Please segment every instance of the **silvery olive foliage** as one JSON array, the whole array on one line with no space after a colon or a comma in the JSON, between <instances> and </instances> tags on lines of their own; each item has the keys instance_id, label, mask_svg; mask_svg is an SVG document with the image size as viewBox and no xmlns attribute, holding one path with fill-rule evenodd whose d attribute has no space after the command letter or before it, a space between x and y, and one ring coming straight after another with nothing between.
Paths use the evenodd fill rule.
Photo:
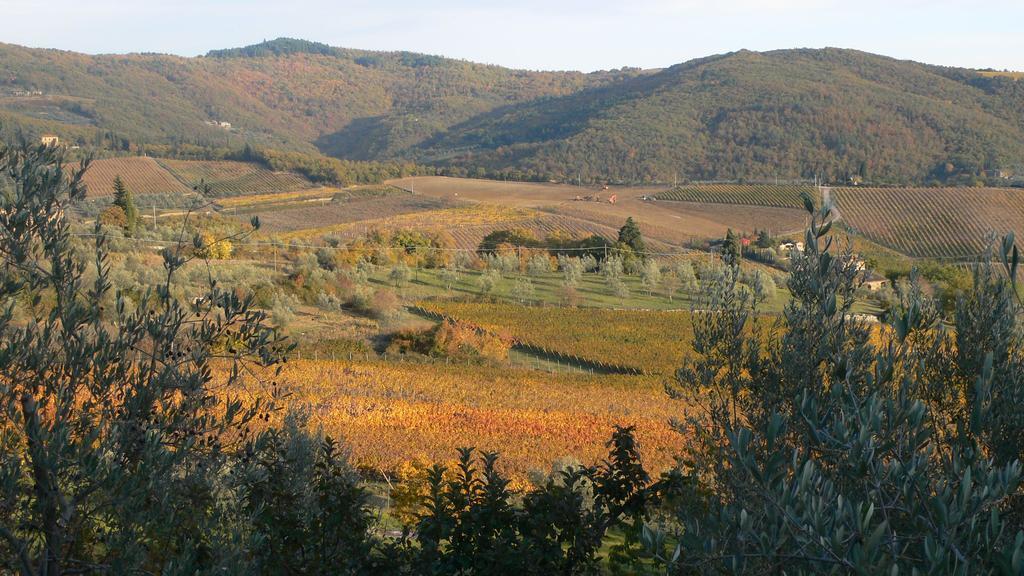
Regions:
<instances>
[{"instance_id":1,"label":"silvery olive foliage","mask_svg":"<svg viewBox=\"0 0 1024 576\"><path fill-rule=\"evenodd\" d=\"M1024 533L1020 459L1024 448L1024 353L1015 279L1018 257L1012 236L975 267L974 289L960 296L951 325L946 324L913 281L901 294L900 303L885 326L868 324L852 313L859 276L850 251L833 240L831 206L816 208L809 198L805 202L813 219L806 233L804 253L795 255L788 285L793 297L776 323L757 318L749 291L737 290L738 271L731 267L694 307L695 357L685 362L669 392L701 408L676 426L689 440L682 471L683 488L674 498L675 525L644 530L644 543L670 574L1024 574Z\"/></svg>"},{"instance_id":2,"label":"silvery olive foliage","mask_svg":"<svg viewBox=\"0 0 1024 576\"><path fill-rule=\"evenodd\" d=\"M203 253L203 239L183 240L163 252L163 282L132 305L111 287L105 237L97 232L90 261L82 258L64 211L67 201L83 197L82 171L65 167L60 149L24 145L0 148L0 171L7 182L0 206L0 572L34 576L73 574L234 574L267 572L269 567L289 566L285 573L322 573L301 571L307 556L327 554L342 543L368 539L361 493L333 441L293 430L255 432L257 419L269 420L275 393L242 388L243 374L273 376L289 347L248 299L210 282L206 295L184 303L171 295L174 273ZM307 538L301 553L290 548L272 518L286 512L296 519L287 537ZM311 534L356 533L355 537L323 544ZM291 479L287 486L268 489L261 478Z\"/></svg>"}]
</instances>

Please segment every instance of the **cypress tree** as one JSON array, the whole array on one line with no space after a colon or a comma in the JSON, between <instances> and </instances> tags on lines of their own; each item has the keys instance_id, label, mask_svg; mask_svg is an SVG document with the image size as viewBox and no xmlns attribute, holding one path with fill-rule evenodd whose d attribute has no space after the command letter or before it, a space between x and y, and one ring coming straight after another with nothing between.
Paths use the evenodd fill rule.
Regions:
<instances>
[{"instance_id":1,"label":"cypress tree","mask_svg":"<svg viewBox=\"0 0 1024 576\"><path fill-rule=\"evenodd\" d=\"M727 232L725 239L722 245L722 251L723 259L728 264L732 266L738 266L741 256L740 244L739 240L730 227Z\"/></svg>"},{"instance_id":2,"label":"cypress tree","mask_svg":"<svg viewBox=\"0 0 1024 576\"><path fill-rule=\"evenodd\" d=\"M632 217L628 217L624 225L619 232L618 241L630 247L636 253L641 254L647 250L639 228Z\"/></svg>"},{"instance_id":3,"label":"cypress tree","mask_svg":"<svg viewBox=\"0 0 1024 576\"><path fill-rule=\"evenodd\" d=\"M127 187L119 175L116 175L113 183L115 192L113 204L119 207L124 211L126 218L125 234L129 237L135 236L138 218L138 212L131 192Z\"/></svg>"}]
</instances>

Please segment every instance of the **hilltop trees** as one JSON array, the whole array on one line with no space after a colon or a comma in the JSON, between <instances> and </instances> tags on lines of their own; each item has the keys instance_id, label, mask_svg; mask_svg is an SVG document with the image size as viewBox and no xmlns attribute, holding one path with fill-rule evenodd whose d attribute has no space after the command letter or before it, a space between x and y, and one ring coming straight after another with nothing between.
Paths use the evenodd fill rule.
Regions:
<instances>
[{"instance_id":1,"label":"hilltop trees","mask_svg":"<svg viewBox=\"0 0 1024 576\"><path fill-rule=\"evenodd\" d=\"M564 181L668 182L680 177L692 180L771 180L778 176L810 179L817 175L837 184L859 174L885 183L972 182L986 169L1016 165L1024 154L1024 135L1017 114L1023 100L1018 80L989 78L975 71L929 66L846 50L784 50L762 53L744 51L695 60L651 74L625 78L601 90L587 90L486 113L418 147L428 157L461 150L450 162L461 167L482 166L492 170L521 170ZM832 110L843 110L842 116L818 121ZM878 133L876 125L892 126L894 132ZM952 109L947 106L953 93L961 104ZM729 85L729 91L714 90L720 82Z\"/></svg>"}]
</instances>

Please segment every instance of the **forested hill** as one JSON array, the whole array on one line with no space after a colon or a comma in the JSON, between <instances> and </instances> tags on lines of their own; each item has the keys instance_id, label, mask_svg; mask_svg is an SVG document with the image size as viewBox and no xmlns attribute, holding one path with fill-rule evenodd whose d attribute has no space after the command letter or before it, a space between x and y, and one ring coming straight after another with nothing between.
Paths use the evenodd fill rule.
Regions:
<instances>
[{"instance_id":1,"label":"forested hill","mask_svg":"<svg viewBox=\"0 0 1024 576\"><path fill-rule=\"evenodd\" d=\"M760 179L822 176L834 182L856 175L875 182L921 182L989 169L1024 168L1024 83L1011 77L923 65L850 50L826 49L758 53L745 51L687 62L653 74L542 101L530 102L485 114L448 130L417 150L422 160L498 168L515 167L563 178L642 180L705 179Z\"/></svg>"},{"instance_id":2,"label":"forested hill","mask_svg":"<svg viewBox=\"0 0 1024 576\"><path fill-rule=\"evenodd\" d=\"M97 56L0 44L0 121L34 133L49 132L90 142L111 131L106 137L135 144L183 142L214 146L239 145L244 141L275 148L324 153L355 159L383 159L459 122L495 108L573 92L634 75L635 71L584 74L576 72L528 72L420 54L347 50L299 40L280 39L245 48L212 52L204 57L189 58L151 54L105 55ZM229 122L230 131L214 126L210 122Z\"/></svg>"},{"instance_id":3,"label":"forested hill","mask_svg":"<svg viewBox=\"0 0 1024 576\"><path fill-rule=\"evenodd\" d=\"M0 44L0 123L36 134L51 131L69 140L133 146L181 142L212 146L251 144L363 160L409 159L470 172L503 171L534 178L628 181L670 181L676 179L754 179L822 176L837 183L855 175L874 183L946 181L968 178L989 168L1024 172L1024 82L1011 76L918 64L850 50L785 50L761 53L744 51L694 60L662 70L629 69L594 73L521 71L414 53L360 51L298 40L280 39L248 47L215 51L197 59L147 54L93 56ZM231 130L213 125L228 121Z\"/></svg>"}]
</instances>

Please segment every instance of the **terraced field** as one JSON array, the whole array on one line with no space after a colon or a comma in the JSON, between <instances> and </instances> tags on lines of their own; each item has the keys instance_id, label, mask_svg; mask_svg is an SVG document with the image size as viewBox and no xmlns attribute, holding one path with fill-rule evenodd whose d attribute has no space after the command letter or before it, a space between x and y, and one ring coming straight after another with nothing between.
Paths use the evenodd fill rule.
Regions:
<instances>
[{"instance_id":1,"label":"terraced field","mask_svg":"<svg viewBox=\"0 0 1024 576\"><path fill-rule=\"evenodd\" d=\"M309 225L291 232L281 234L285 239L302 238L310 238L329 234L343 238L362 236L371 231L389 231L406 229L423 231L442 230L453 232L465 227L475 227L492 226L496 228L506 228L535 217L536 212L527 210L481 205L467 205L469 206L446 207L430 210L422 210L391 216L368 217L332 225L314 226ZM368 204L371 214L377 205L382 203L375 202ZM437 199L425 199L424 202L437 202Z\"/></svg>"},{"instance_id":2,"label":"terraced field","mask_svg":"<svg viewBox=\"0 0 1024 576\"><path fill-rule=\"evenodd\" d=\"M259 207L269 205L282 205L316 201L331 201L338 192L337 188L322 187L288 192L255 195L239 196L219 199L216 204L224 209L239 210Z\"/></svg>"},{"instance_id":3,"label":"terraced field","mask_svg":"<svg viewBox=\"0 0 1024 576\"><path fill-rule=\"evenodd\" d=\"M93 160L83 177L87 192L87 199L107 198L114 194L113 184L115 177L120 176L129 190L136 196L149 195L178 195L191 194L192 190L184 185L154 159L146 157L128 157Z\"/></svg>"},{"instance_id":4,"label":"terraced field","mask_svg":"<svg viewBox=\"0 0 1024 576\"><path fill-rule=\"evenodd\" d=\"M853 232L881 245L913 257L968 259L984 251L989 234L1001 235L1013 230L1018 235L1024 234L1024 190L1008 188L835 188L832 193L844 223Z\"/></svg>"},{"instance_id":5,"label":"terraced field","mask_svg":"<svg viewBox=\"0 0 1024 576\"><path fill-rule=\"evenodd\" d=\"M659 200L761 206L788 208L803 208L802 193L810 194L815 198L819 197L816 187L809 185L732 184L731 184L692 184L675 187L671 190L654 195Z\"/></svg>"},{"instance_id":6,"label":"terraced field","mask_svg":"<svg viewBox=\"0 0 1024 576\"><path fill-rule=\"evenodd\" d=\"M204 183L210 187L210 194L215 197L225 197L279 193L314 188L316 185L298 174L272 171L252 163L229 161L200 161L163 159L159 161L175 178L191 189Z\"/></svg>"}]
</instances>

